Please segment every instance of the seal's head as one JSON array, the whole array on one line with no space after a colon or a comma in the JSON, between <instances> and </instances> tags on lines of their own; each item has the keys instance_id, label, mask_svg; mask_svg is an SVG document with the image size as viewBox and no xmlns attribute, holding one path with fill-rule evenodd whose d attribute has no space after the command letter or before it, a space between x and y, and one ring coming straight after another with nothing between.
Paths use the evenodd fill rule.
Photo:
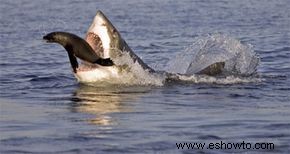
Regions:
<instances>
[{"instance_id":1,"label":"seal's head","mask_svg":"<svg viewBox=\"0 0 290 154\"><path fill-rule=\"evenodd\" d=\"M52 32L54 33L50 33L44 36L43 37L44 40L47 40L45 41L49 43L56 42L56 38L55 35L56 37L56 32Z\"/></svg>"},{"instance_id":2,"label":"seal's head","mask_svg":"<svg viewBox=\"0 0 290 154\"><path fill-rule=\"evenodd\" d=\"M58 43L64 46L69 42L70 42L76 39L79 39L78 36L75 35L70 33L62 32L53 32L48 34L44 36L43 35L43 39L47 41L45 42L52 43Z\"/></svg>"}]
</instances>

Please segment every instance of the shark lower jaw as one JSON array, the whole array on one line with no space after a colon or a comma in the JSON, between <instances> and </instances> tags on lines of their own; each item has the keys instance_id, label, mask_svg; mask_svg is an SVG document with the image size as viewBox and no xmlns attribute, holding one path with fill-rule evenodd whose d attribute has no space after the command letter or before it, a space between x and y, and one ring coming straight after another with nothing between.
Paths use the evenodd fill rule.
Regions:
<instances>
[{"instance_id":1,"label":"shark lower jaw","mask_svg":"<svg viewBox=\"0 0 290 154\"><path fill-rule=\"evenodd\" d=\"M78 70L75 74L74 72L75 77L77 78L78 82L83 83L89 83L102 81L106 81L110 82L111 79L116 79L120 78L120 73L119 69L115 66L111 66L107 67L97 65L91 66L82 65Z\"/></svg>"}]
</instances>

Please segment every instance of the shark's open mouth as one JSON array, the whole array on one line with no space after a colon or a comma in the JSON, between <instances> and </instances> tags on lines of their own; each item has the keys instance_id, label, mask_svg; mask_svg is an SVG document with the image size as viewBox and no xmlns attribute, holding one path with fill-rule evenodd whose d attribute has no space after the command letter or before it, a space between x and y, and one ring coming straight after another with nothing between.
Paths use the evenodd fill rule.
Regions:
<instances>
[{"instance_id":1,"label":"shark's open mouth","mask_svg":"<svg viewBox=\"0 0 290 154\"><path fill-rule=\"evenodd\" d=\"M89 44L98 56L103 57L104 57L104 50L102 42L99 36L92 32L88 32L86 38L87 43Z\"/></svg>"}]
</instances>

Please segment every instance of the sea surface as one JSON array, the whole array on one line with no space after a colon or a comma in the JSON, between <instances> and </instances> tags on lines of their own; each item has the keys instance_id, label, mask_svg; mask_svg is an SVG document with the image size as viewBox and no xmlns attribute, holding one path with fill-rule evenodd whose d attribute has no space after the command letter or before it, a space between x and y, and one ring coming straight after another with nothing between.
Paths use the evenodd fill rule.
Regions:
<instances>
[{"instance_id":1,"label":"sea surface","mask_svg":"<svg viewBox=\"0 0 290 154\"><path fill-rule=\"evenodd\" d=\"M59 0L55 1L45 0L0 0L0 154L25 153L149 153L290 153L290 12L289 0L172 0L113 0L109 1L87 0ZM212 40L223 40L227 47L241 45L247 47L247 52L253 52L260 58L254 75L243 77L230 76L222 79L208 78L185 82L171 83L160 85L127 85L90 86L77 83L71 71L66 51L60 45L44 43L42 36L53 31L65 31L84 36L97 10L102 10L120 32L129 45L140 58L154 69L176 72L183 71L184 62L183 58L188 50L204 51L208 49L196 44ZM178 148L179 143L204 143L206 148ZM236 143L246 143L244 147L236 149L232 146ZM245 58L244 63L250 63ZM217 145L209 148L210 144Z\"/></svg>"}]
</instances>

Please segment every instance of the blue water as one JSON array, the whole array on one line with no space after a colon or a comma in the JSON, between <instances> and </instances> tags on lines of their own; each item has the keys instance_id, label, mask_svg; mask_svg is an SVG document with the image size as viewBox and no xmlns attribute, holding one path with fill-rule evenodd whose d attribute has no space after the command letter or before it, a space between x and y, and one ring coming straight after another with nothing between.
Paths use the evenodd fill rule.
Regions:
<instances>
[{"instance_id":1,"label":"blue water","mask_svg":"<svg viewBox=\"0 0 290 154\"><path fill-rule=\"evenodd\" d=\"M290 6L288 0L256 0L230 1L226 0L210 1L195 0L191 1L164 0L160 1L150 0L139 1L127 0L103 1L77 1L61 0L57 1L41 0L37 1L25 0L16 0L10 1L0 0L0 7L0 88L1 94L0 103L0 153L233 153L237 152L248 153L290 153L290 60ZM160 70L165 70L174 56L188 48L196 39L208 34L221 33L236 39L246 44L251 44L253 49L260 56L260 62L255 77L260 80L249 80L249 82L219 83L172 83L161 86L122 86L94 87L78 84L72 74L67 56L63 48L57 45L48 45L41 40L44 34L54 31L65 31L74 33L83 37L97 10L102 10L119 30L123 37L136 53L149 65ZM243 141L253 144L259 142L274 143L275 149L270 150L264 149L178 149L175 143L184 142L215 143L221 141L227 143L238 143Z\"/></svg>"}]
</instances>

